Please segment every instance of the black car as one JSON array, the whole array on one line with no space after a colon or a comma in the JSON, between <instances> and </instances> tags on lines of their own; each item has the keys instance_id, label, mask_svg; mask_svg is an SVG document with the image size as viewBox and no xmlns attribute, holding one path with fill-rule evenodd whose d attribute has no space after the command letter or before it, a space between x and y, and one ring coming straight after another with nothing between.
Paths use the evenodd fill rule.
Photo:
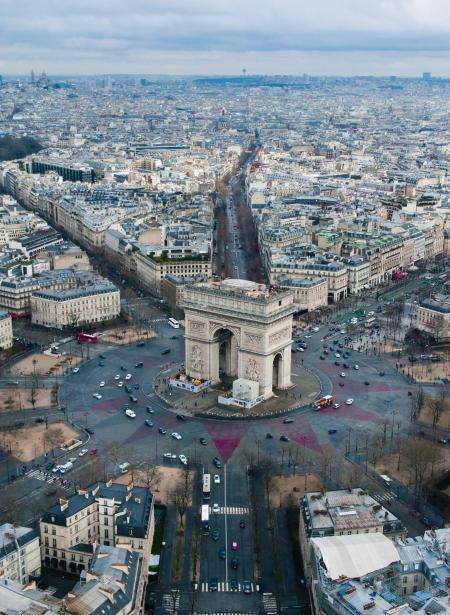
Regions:
<instances>
[{"instance_id":1,"label":"black car","mask_svg":"<svg viewBox=\"0 0 450 615\"><path fill-rule=\"evenodd\" d=\"M54 462L50 462L45 465L45 470L48 471L52 469L54 467L55 463Z\"/></svg>"},{"instance_id":2,"label":"black car","mask_svg":"<svg viewBox=\"0 0 450 615\"><path fill-rule=\"evenodd\" d=\"M335 366L340 366L340 362L338 361L336 361L334 362Z\"/></svg>"},{"instance_id":3,"label":"black car","mask_svg":"<svg viewBox=\"0 0 450 615\"><path fill-rule=\"evenodd\" d=\"M241 529L245 529L246 527L246 523L244 519L241 519L239 522L239 526Z\"/></svg>"},{"instance_id":4,"label":"black car","mask_svg":"<svg viewBox=\"0 0 450 615\"><path fill-rule=\"evenodd\" d=\"M273 439L273 435L272 434L268 432L266 435L266 439Z\"/></svg>"},{"instance_id":5,"label":"black car","mask_svg":"<svg viewBox=\"0 0 450 615\"><path fill-rule=\"evenodd\" d=\"M130 394L129 398L131 402L136 403L137 403L138 399L135 396L131 395Z\"/></svg>"},{"instance_id":6,"label":"black car","mask_svg":"<svg viewBox=\"0 0 450 615\"><path fill-rule=\"evenodd\" d=\"M171 338L173 340L178 339L178 335L172 335Z\"/></svg>"},{"instance_id":7,"label":"black car","mask_svg":"<svg viewBox=\"0 0 450 615\"><path fill-rule=\"evenodd\" d=\"M216 577L211 577L209 585L209 590L212 591L217 591L218 589L218 578Z\"/></svg>"},{"instance_id":8,"label":"black car","mask_svg":"<svg viewBox=\"0 0 450 615\"><path fill-rule=\"evenodd\" d=\"M121 365L120 368L122 371L127 371L127 368L123 365Z\"/></svg>"},{"instance_id":9,"label":"black car","mask_svg":"<svg viewBox=\"0 0 450 615\"><path fill-rule=\"evenodd\" d=\"M137 347L141 347L145 346L145 342L143 341L141 341L137 343Z\"/></svg>"},{"instance_id":10,"label":"black car","mask_svg":"<svg viewBox=\"0 0 450 615\"><path fill-rule=\"evenodd\" d=\"M177 420L181 421L185 421L186 419L187 418L183 415L179 414L176 415Z\"/></svg>"},{"instance_id":11,"label":"black car","mask_svg":"<svg viewBox=\"0 0 450 615\"><path fill-rule=\"evenodd\" d=\"M383 377L385 374L385 372L384 371L380 371L379 374L379 376Z\"/></svg>"},{"instance_id":12,"label":"black car","mask_svg":"<svg viewBox=\"0 0 450 615\"><path fill-rule=\"evenodd\" d=\"M203 437L199 439L200 444L204 446L207 445L207 440Z\"/></svg>"},{"instance_id":13,"label":"black car","mask_svg":"<svg viewBox=\"0 0 450 615\"><path fill-rule=\"evenodd\" d=\"M161 355L166 355L170 353L171 351L171 349L170 348L166 348L161 351Z\"/></svg>"},{"instance_id":14,"label":"black car","mask_svg":"<svg viewBox=\"0 0 450 615\"><path fill-rule=\"evenodd\" d=\"M333 434L337 433L337 429L329 429L328 432L328 434L332 435Z\"/></svg>"},{"instance_id":15,"label":"black car","mask_svg":"<svg viewBox=\"0 0 450 615\"><path fill-rule=\"evenodd\" d=\"M219 559L223 559L222 560L226 559L226 553L225 548L220 548L218 552Z\"/></svg>"},{"instance_id":16,"label":"black car","mask_svg":"<svg viewBox=\"0 0 450 615\"><path fill-rule=\"evenodd\" d=\"M250 594L252 590L252 587L250 581L246 580L244 580L242 584L242 589L245 594Z\"/></svg>"},{"instance_id":17,"label":"black car","mask_svg":"<svg viewBox=\"0 0 450 615\"><path fill-rule=\"evenodd\" d=\"M340 381L339 384L339 386L343 387L344 386L344 382L342 381Z\"/></svg>"},{"instance_id":18,"label":"black car","mask_svg":"<svg viewBox=\"0 0 450 615\"><path fill-rule=\"evenodd\" d=\"M320 360L324 360L326 358L322 355L320 355Z\"/></svg>"},{"instance_id":19,"label":"black car","mask_svg":"<svg viewBox=\"0 0 450 615\"><path fill-rule=\"evenodd\" d=\"M214 465L218 468L221 468L222 466L221 460L219 458L215 457L212 461Z\"/></svg>"},{"instance_id":20,"label":"black car","mask_svg":"<svg viewBox=\"0 0 450 615\"><path fill-rule=\"evenodd\" d=\"M103 367L105 365L104 361L100 361L98 364L98 366Z\"/></svg>"},{"instance_id":21,"label":"black car","mask_svg":"<svg viewBox=\"0 0 450 615\"><path fill-rule=\"evenodd\" d=\"M161 427L159 427L158 430L159 433L163 435L164 435L168 432L167 431L165 428Z\"/></svg>"},{"instance_id":22,"label":"black car","mask_svg":"<svg viewBox=\"0 0 450 615\"><path fill-rule=\"evenodd\" d=\"M135 364L135 368L142 368L143 366L143 362L141 361Z\"/></svg>"},{"instance_id":23,"label":"black car","mask_svg":"<svg viewBox=\"0 0 450 615\"><path fill-rule=\"evenodd\" d=\"M281 435L280 437L280 441L287 442L289 442L289 438L285 435Z\"/></svg>"},{"instance_id":24,"label":"black car","mask_svg":"<svg viewBox=\"0 0 450 615\"><path fill-rule=\"evenodd\" d=\"M45 418L43 417L37 417L35 420L36 423L41 423L45 422Z\"/></svg>"},{"instance_id":25,"label":"black car","mask_svg":"<svg viewBox=\"0 0 450 615\"><path fill-rule=\"evenodd\" d=\"M349 369L350 367L351 366L347 363L343 363L343 367L346 369Z\"/></svg>"},{"instance_id":26,"label":"black car","mask_svg":"<svg viewBox=\"0 0 450 615\"><path fill-rule=\"evenodd\" d=\"M154 412L154 411L151 406L146 406L146 409L147 413L153 414Z\"/></svg>"},{"instance_id":27,"label":"black car","mask_svg":"<svg viewBox=\"0 0 450 615\"><path fill-rule=\"evenodd\" d=\"M295 422L293 418L285 418L284 420L283 418L283 423L288 424Z\"/></svg>"},{"instance_id":28,"label":"black car","mask_svg":"<svg viewBox=\"0 0 450 615\"><path fill-rule=\"evenodd\" d=\"M125 388L124 386L125 391L129 394L131 394L132 390L130 386L129 385L125 385Z\"/></svg>"},{"instance_id":29,"label":"black car","mask_svg":"<svg viewBox=\"0 0 450 615\"><path fill-rule=\"evenodd\" d=\"M219 529L213 529L211 533L211 538L215 541L219 540L220 534L220 533Z\"/></svg>"},{"instance_id":30,"label":"black car","mask_svg":"<svg viewBox=\"0 0 450 615\"><path fill-rule=\"evenodd\" d=\"M369 384L370 386L370 382L366 380L364 383L364 384L368 386Z\"/></svg>"},{"instance_id":31,"label":"black car","mask_svg":"<svg viewBox=\"0 0 450 615\"><path fill-rule=\"evenodd\" d=\"M86 427L85 430L88 434L93 435L95 433L93 429L88 427Z\"/></svg>"},{"instance_id":32,"label":"black car","mask_svg":"<svg viewBox=\"0 0 450 615\"><path fill-rule=\"evenodd\" d=\"M232 558L231 563L231 567L233 570L237 570L239 562L238 563L238 558Z\"/></svg>"},{"instance_id":33,"label":"black car","mask_svg":"<svg viewBox=\"0 0 450 615\"><path fill-rule=\"evenodd\" d=\"M148 427L153 427L153 422L151 420L147 419L146 418L145 423Z\"/></svg>"},{"instance_id":34,"label":"black car","mask_svg":"<svg viewBox=\"0 0 450 615\"><path fill-rule=\"evenodd\" d=\"M99 358L102 359L106 359L106 356L103 354L99 354Z\"/></svg>"},{"instance_id":35,"label":"black car","mask_svg":"<svg viewBox=\"0 0 450 615\"><path fill-rule=\"evenodd\" d=\"M238 590L239 586L237 579L233 577L233 578L230 579L230 588L233 592L234 591Z\"/></svg>"}]
</instances>

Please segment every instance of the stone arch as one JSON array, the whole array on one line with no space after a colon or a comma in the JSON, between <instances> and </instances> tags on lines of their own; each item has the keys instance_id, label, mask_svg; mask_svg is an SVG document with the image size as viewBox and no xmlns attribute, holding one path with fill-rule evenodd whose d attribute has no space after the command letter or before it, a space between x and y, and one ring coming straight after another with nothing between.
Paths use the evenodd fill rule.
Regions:
<instances>
[{"instance_id":1,"label":"stone arch","mask_svg":"<svg viewBox=\"0 0 450 615\"><path fill-rule=\"evenodd\" d=\"M238 368L238 340L236 336L236 329L225 324L221 327L217 327L214 331L212 339L215 356L213 360L217 366L219 378L222 380L236 376Z\"/></svg>"},{"instance_id":2,"label":"stone arch","mask_svg":"<svg viewBox=\"0 0 450 615\"><path fill-rule=\"evenodd\" d=\"M279 388L281 383L283 382L283 355L280 351L273 356L272 367L272 388L275 389Z\"/></svg>"}]
</instances>

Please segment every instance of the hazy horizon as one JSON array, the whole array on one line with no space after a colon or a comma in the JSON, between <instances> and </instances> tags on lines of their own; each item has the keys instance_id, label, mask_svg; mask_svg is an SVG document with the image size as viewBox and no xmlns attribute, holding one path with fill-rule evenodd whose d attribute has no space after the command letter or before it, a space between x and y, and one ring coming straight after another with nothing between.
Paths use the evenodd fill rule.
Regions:
<instances>
[{"instance_id":1,"label":"hazy horizon","mask_svg":"<svg viewBox=\"0 0 450 615\"><path fill-rule=\"evenodd\" d=\"M10 75L27 75L33 68L37 74L43 70L50 74L85 76L103 74L212 75L240 74L244 67L249 74L281 74L300 75L304 73L320 76L350 76L357 75L415 77L427 71L443 77L450 77L450 2L443 0L317 0L313 3L305 0L244 0L239 3L225 0L96 0L66 0L59 5L51 0L3 0L0 7L0 73Z\"/></svg>"}]
</instances>

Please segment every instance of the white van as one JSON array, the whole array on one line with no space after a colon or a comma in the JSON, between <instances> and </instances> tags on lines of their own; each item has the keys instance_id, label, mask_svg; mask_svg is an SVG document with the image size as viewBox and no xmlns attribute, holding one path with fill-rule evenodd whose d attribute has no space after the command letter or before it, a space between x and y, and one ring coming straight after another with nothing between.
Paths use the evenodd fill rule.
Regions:
<instances>
[{"instance_id":1,"label":"white van","mask_svg":"<svg viewBox=\"0 0 450 615\"><path fill-rule=\"evenodd\" d=\"M126 473L130 465L128 462L122 462L124 463L120 463L119 466L118 466L122 474Z\"/></svg>"}]
</instances>

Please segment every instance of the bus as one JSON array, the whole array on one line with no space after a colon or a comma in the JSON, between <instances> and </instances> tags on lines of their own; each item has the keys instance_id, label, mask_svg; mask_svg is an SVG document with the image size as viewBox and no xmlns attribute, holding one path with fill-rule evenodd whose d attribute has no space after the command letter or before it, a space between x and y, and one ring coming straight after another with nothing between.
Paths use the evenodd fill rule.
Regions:
<instances>
[{"instance_id":1,"label":"bus","mask_svg":"<svg viewBox=\"0 0 450 615\"><path fill-rule=\"evenodd\" d=\"M98 339L97 335L93 334L89 334L82 332L78 332L76 335L76 339L80 344L84 342L92 344L96 344L98 343Z\"/></svg>"},{"instance_id":2,"label":"bus","mask_svg":"<svg viewBox=\"0 0 450 615\"><path fill-rule=\"evenodd\" d=\"M210 530L209 515L209 504L205 504L201 506L201 513L202 531L204 534L208 534Z\"/></svg>"},{"instance_id":3,"label":"bus","mask_svg":"<svg viewBox=\"0 0 450 615\"><path fill-rule=\"evenodd\" d=\"M333 396L331 395L327 395L322 398L316 401L315 404L316 410L327 407L332 405L333 401Z\"/></svg>"},{"instance_id":4,"label":"bus","mask_svg":"<svg viewBox=\"0 0 450 615\"><path fill-rule=\"evenodd\" d=\"M176 329L178 329L180 326L179 321L173 318L169 318L168 320L168 324L172 327Z\"/></svg>"},{"instance_id":5,"label":"bus","mask_svg":"<svg viewBox=\"0 0 450 615\"><path fill-rule=\"evenodd\" d=\"M210 488L211 480L210 474L204 474L203 476L202 487L203 499L208 500L210 499L211 487Z\"/></svg>"}]
</instances>

